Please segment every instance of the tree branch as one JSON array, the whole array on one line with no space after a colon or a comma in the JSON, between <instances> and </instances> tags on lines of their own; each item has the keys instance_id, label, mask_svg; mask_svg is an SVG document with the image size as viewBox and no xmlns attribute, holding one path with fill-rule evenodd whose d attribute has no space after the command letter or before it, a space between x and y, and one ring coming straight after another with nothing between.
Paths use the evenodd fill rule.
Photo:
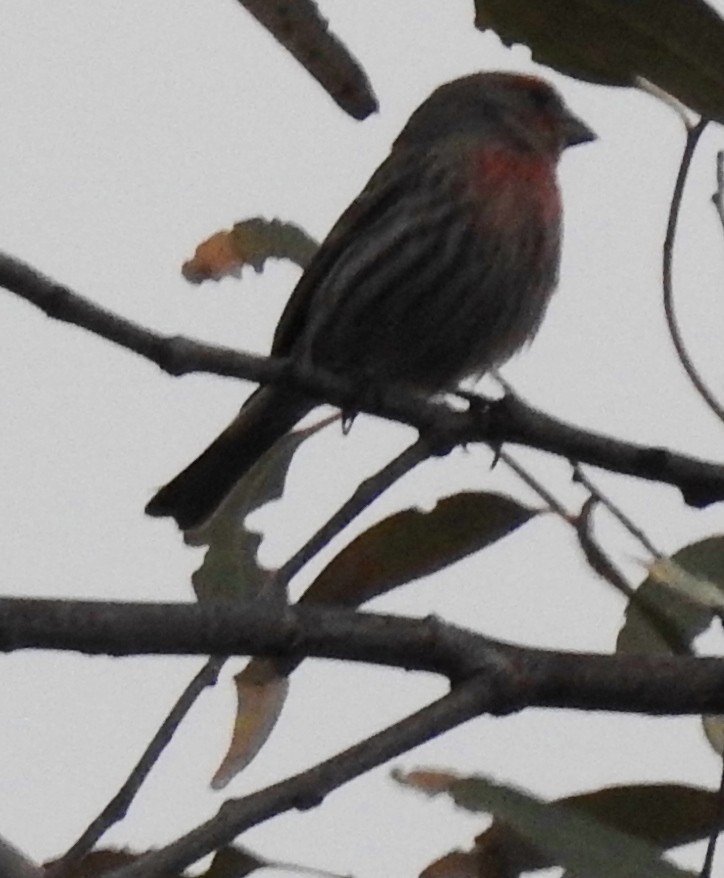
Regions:
<instances>
[{"instance_id":1,"label":"tree branch","mask_svg":"<svg viewBox=\"0 0 724 878\"><path fill-rule=\"evenodd\" d=\"M123 819L140 788L182 722L204 689L215 684L225 659L211 657L186 687L153 737L127 779L116 794L63 856L46 869L45 878L63 878L72 874L78 862L95 846L97 842L113 824Z\"/></svg>"},{"instance_id":2,"label":"tree branch","mask_svg":"<svg viewBox=\"0 0 724 878\"><path fill-rule=\"evenodd\" d=\"M129 866L110 873L106 878L151 878L179 870L228 843L245 830L291 809L306 809L319 805L327 794L345 783L476 716L492 694L487 680L475 678L410 716L310 769L243 798L228 800L214 817L164 848L151 852Z\"/></svg>"},{"instance_id":3,"label":"tree branch","mask_svg":"<svg viewBox=\"0 0 724 878\"><path fill-rule=\"evenodd\" d=\"M0 285L35 305L53 318L79 326L152 361L173 376L203 372L267 383L280 383L294 387L349 411L363 411L416 427L440 454L459 444L478 442L497 444L510 442L553 453L577 462L593 464L607 470L672 485L680 489L687 503L699 507L724 500L724 465L704 461L664 449L633 444L571 426L537 411L515 396L496 401L469 397L472 406L466 411L456 411L441 402L393 386L364 394L352 381L320 370L312 370L284 360L260 357L179 337L164 337L96 305L17 260L0 253Z\"/></svg>"},{"instance_id":4,"label":"tree branch","mask_svg":"<svg viewBox=\"0 0 724 878\"><path fill-rule=\"evenodd\" d=\"M57 649L109 655L195 654L254 655L283 658L315 657L340 659L441 674L457 684L483 673L496 680L497 702L480 710L505 713L531 706L669 714L724 712L724 659L650 655L609 655L574 653L517 647L432 619L419 620L324 607L295 605L282 608L265 601L221 601L204 604L127 603L0 598L0 652L18 649Z\"/></svg>"}]
</instances>

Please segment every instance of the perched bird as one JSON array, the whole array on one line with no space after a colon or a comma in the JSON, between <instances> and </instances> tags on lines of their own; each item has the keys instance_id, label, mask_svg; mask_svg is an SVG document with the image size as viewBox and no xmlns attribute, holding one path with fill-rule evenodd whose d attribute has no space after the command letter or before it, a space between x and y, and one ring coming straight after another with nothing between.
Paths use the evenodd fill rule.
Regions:
<instances>
[{"instance_id":1,"label":"perched bird","mask_svg":"<svg viewBox=\"0 0 724 878\"><path fill-rule=\"evenodd\" d=\"M399 383L429 394L454 389L461 379L500 365L536 334L558 278L561 230L561 204L555 170L563 148L596 139L592 131L569 111L554 88L536 77L494 72L473 74L440 86L416 109L394 143L389 155L331 230L297 284L276 329L271 353L371 383ZM182 529L194 527L209 517L256 460L320 401L288 387L268 385L255 391L232 423L199 457L154 496L145 509L149 515L174 517Z\"/></svg>"}]
</instances>

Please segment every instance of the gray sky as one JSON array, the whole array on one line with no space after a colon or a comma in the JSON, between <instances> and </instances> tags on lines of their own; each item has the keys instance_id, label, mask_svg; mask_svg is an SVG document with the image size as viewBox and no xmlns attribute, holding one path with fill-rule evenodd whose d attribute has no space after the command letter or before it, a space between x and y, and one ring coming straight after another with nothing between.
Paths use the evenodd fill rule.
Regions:
<instances>
[{"instance_id":1,"label":"gray sky","mask_svg":"<svg viewBox=\"0 0 724 878\"><path fill-rule=\"evenodd\" d=\"M152 328L266 353L275 322L298 272L275 263L262 274L190 288L179 269L204 237L256 214L293 220L321 238L377 165L410 111L440 82L477 69L535 70L525 49L511 50L473 29L471 4L457 0L369 0L365 4L319 3L335 31L359 55L377 91L382 112L362 124L349 119L234 1L190 2L0 0L5 38L0 60L0 94L5 134L0 140L0 246L96 301ZM211 377L172 379L129 353L75 329L53 323L19 300L3 294L0 330L5 391L0 395L0 520L4 522L5 592L14 595L162 600L192 599L188 577L200 560L168 522L146 519L141 512L152 491L192 458L230 418L250 386ZM599 143L567 153L561 169L567 232L560 288L537 342L504 369L507 377L536 406L588 428L715 459L720 454L720 428L689 389L664 330L659 276L668 202L684 138L679 118L648 95L590 86L543 71L599 134ZM0 729L0 833L39 860L61 853L117 788L199 660L109 660L22 652L2 659L0 674L7 708ZM493 775L551 797L616 782L670 780L714 786L719 771L694 718L665 720L530 711L501 720L479 719L395 763L400 766L430 765ZM417 615L433 613L507 640L572 649L612 650L624 607L619 597L587 571L565 525L548 516L486 553L377 602L374 607ZM388 766L341 790L312 812L284 816L245 835L244 842L265 855L368 877L413 874L451 847L467 847L483 824L441 801L425 802L391 784ZM443 683L392 671L308 662L294 679L288 708L268 747L229 790L240 796L323 758L440 695ZM199 703L123 822L105 841L137 848L162 844L214 813L223 799L207 787L226 745L235 701L230 681L238 661ZM270 530L261 555L270 566L285 558L367 475L412 439L411 431L360 418L347 439L331 428L301 453L284 500L261 511L254 521ZM723 317L724 238L710 203L722 130L712 125L696 158L676 261L677 302L686 339L710 384L724 396L719 338ZM381 515L463 489L500 489L532 501L482 448L427 464L376 504L353 529L356 533ZM721 509L689 511L673 490L597 473L597 478L665 551L722 530ZM560 497L570 503L580 499L566 465L543 456L519 453ZM601 527L608 549L637 582L643 551L602 516ZM689 852L681 860L697 868L702 854Z\"/></svg>"}]
</instances>

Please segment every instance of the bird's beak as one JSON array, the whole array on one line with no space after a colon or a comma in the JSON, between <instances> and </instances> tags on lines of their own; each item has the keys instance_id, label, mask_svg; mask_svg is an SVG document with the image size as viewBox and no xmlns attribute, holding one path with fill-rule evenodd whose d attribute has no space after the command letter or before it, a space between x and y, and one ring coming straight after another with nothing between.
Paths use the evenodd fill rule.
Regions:
<instances>
[{"instance_id":1,"label":"bird's beak","mask_svg":"<svg viewBox=\"0 0 724 878\"><path fill-rule=\"evenodd\" d=\"M571 113L567 113L563 128L564 140L565 146L572 146L593 141L597 139L597 135L579 118Z\"/></svg>"}]
</instances>

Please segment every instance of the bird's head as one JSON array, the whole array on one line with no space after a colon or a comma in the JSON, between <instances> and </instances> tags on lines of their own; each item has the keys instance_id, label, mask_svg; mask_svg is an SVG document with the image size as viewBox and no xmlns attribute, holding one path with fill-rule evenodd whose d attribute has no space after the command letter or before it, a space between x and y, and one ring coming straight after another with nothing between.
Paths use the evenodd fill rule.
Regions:
<instances>
[{"instance_id":1,"label":"bird's head","mask_svg":"<svg viewBox=\"0 0 724 878\"><path fill-rule=\"evenodd\" d=\"M431 147L448 139L469 137L522 150L548 154L557 157L564 148L594 140L596 136L586 124L569 110L556 90L538 77L500 72L486 72L473 74L439 86L414 112L395 143L395 147Z\"/></svg>"}]
</instances>

